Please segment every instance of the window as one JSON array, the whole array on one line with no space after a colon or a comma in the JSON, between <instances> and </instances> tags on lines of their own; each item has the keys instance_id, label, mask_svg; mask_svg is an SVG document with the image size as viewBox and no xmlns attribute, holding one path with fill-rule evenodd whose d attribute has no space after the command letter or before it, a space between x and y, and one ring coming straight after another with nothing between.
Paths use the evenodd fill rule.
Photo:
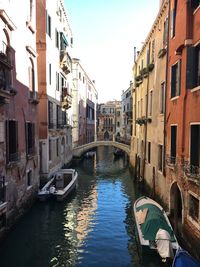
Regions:
<instances>
[{"instance_id":1,"label":"window","mask_svg":"<svg viewBox=\"0 0 200 267\"><path fill-rule=\"evenodd\" d=\"M5 203L6 197L6 191L5 180L5 176L0 176L0 206L4 201Z\"/></svg>"},{"instance_id":2,"label":"window","mask_svg":"<svg viewBox=\"0 0 200 267\"><path fill-rule=\"evenodd\" d=\"M27 185L28 187L31 186L32 182L32 172L30 169L27 174Z\"/></svg>"},{"instance_id":3,"label":"window","mask_svg":"<svg viewBox=\"0 0 200 267\"><path fill-rule=\"evenodd\" d=\"M160 113L163 114L165 110L165 84L164 81L161 85L160 92Z\"/></svg>"},{"instance_id":4,"label":"window","mask_svg":"<svg viewBox=\"0 0 200 267\"><path fill-rule=\"evenodd\" d=\"M163 47L166 47L167 45L167 43L168 39L167 41L168 35L168 17L164 22L163 38Z\"/></svg>"},{"instance_id":5,"label":"window","mask_svg":"<svg viewBox=\"0 0 200 267\"><path fill-rule=\"evenodd\" d=\"M49 101L48 104L48 115L49 129L52 129L53 127L53 103Z\"/></svg>"},{"instance_id":6,"label":"window","mask_svg":"<svg viewBox=\"0 0 200 267\"><path fill-rule=\"evenodd\" d=\"M171 11L171 37L172 39L175 35L175 30L176 18L177 4L177 0L174 0L174 5L172 10Z\"/></svg>"},{"instance_id":7,"label":"window","mask_svg":"<svg viewBox=\"0 0 200 267\"><path fill-rule=\"evenodd\" d=\"M59 33L57 29L55 29L55 44L58 49L59 47Z\"/></svg>"},{"instance_id":8,"label":"window","mask_svg":"<svg viewBox=\"0 0 200 267\"><path fill-rule=\"evenodd\" d=\"M187 50L187 63L186 80L186 87L187 89L191 89L195 87L200 86L200 45L199 45L195 47L188 47Z\"/></svg>"},{"instance_id":9,"label":"window","mask_svg":"<svg viewBox=\"0 0 200 267\"><path fill-rule=\"evenodd\" d=\"M191 4L192 8L196 9L200 4L200 0L194 0L189 2L191 2Z\"/></svg>"},{"instance_id":10,"label":"window","mask_svg":"<svg viewBox=\"0 0 200 267\"><path fill-rule=\"evenodd\" d=\"M170 162L171 164L175 164L176 162L176 153L177 137L177 126L171 126L171 145L170 158Z\"/></svg>"},{"instance_id":11,"label":"window","mask_svg":"<svg viewBox=\"0 0 200 267\"><path fill-rule=\"evenodd\" d=\"M195 174L197 174L199 173L200 161L200 148L200 125L191 125L190 145L190 158L191 172Z\"/></svg>"},{"instance_id":12,"label":"window","mask_svg":"<svg viewBox=\"0 0 200 267\"><path fill-rule=\"evenodd\" d=\"M59 91L60 89L60 76L58 72L56 72L56 90Z\"/></svg>"},{"instance_id":13,"label":"window","mask_svg":"<svg viewBox=\"0 0 200 267\"><path fill-rule=\"evenodd\" d=\"M30 63L28 68L29 80L29 86L30 94L30 98L34 98L35 86L35 74L34 67L32 59L30 59Z\"/></svg>"},{"instance_id":14,"label":"window","mask_svg":"<svg viewBox=\"0 0 200 267\"><path fill-rule=\"evenodd\" d=\"M57 137L56 142L56 154L58 158L59 155L59 139Z\"/></svg>"},{"instance_id":15,"label":"window","mask_svg":"<svg viewBox=\"0 0 200 267\"><path fill-rule=\"evenodd\" d=\"M149 109L149 116L152 116L152 109L153 105L152 107L153 103L153 91L150 91L150 96Z\"/></svg>"},{"instance_id":16,"label":"window","mask_svg":"<svg viewBox=\"0 0 200 267\"><path fill-rule=\"evenodd\" d=\"M29 20L32 21L33 11L33 0L30 0L29 3Z\"/></svg>"},{"instance_id":17,"label":"window","mask_svg":"<svg viewBox=\"0 0 200 267\"><path fill-rule=\"evenodd\" d=\"M51 86L51 64L49 62L49 83Z\"/></svg>"},{"instance_id":18,"label":"window","mask_svg":"<svg viewBox=\"0 0 200 267\"><path fill-rule=\"evenodd\" d=\"M47 18L46 26L46 30L47 34L51 37L51 18L46 11L46 20Z\"/></svg>"},{"instance_id":19,"label":"window","mask_svg":"<svg viewBox=\"0 0 200 267\"><path fill-rule=\"evenodd\" d=\"M189 195L189 216L194 220L197 222L198 222L199 218L199 199L194 196L190 194Z\"/></svg>"},{"instance_id":20,"label":"window","mask_svg":"<svg viewBox=\"0 0 200 267\"><path fill-rule=\"evenodd\" d=\"M163 170L163 146L162 145L158 145L158 170L161 171Z\"/></svg>"},{"instance_id":21,"label":"window","mask_svg":"<svg viewBox=\"0 0 200 267\"><path fill-rule=\"evenodd\" d=\"M171 67L171 98L175 97L180 95L180 91L181 77L181 60L179 60L176 64Z\"/></svg>"},{"instance_id":22,"label":"window","mask_svg":"<svg viewBox=\"0 0 200 267\"><path fill-rule=\"evenodd\" d=\"M117 127L120 127L120 122L117 122Z\"/></svg>"},{"instance_id":23,"label":"window","mask_svg":"<svg viewBox=\"0 0 200 267\"><path fill-rule=\"evenodd\" d=\"M151 63L154 63L155 57L155 40L152 41L152 45L151 58Z\"/></svg>"},{"instance_id":24,"label":"window","mask_svg":"<svg viewBox=\"0 0 200 267\"><path fill-rule=\"evenodd\" d=\"M6 132L7 156L7 163L11 162L16 161L19 159L18 146L18 122L13 120L9 120L7 121L6 122Z\"/></svg>"},{"instance_id":25,"label":"window","mask_svg":"<svg viewBox=\"0 0 200 267\"><path fill-rule=\"evenodd\" d=\"M61 107L57 105L56 114L57 119L56 117L57 121L57 127L58 129L62 127L63 126L62 115L63 115L62 112Z\"/></svg>"},{"instance_id":26,"label":"window","mask_svg":"<svg viewBox=\"0 0 200 267\"><path fill-rule=\"evenodd\" d=\"M26 151L27 155L31 155L34 154L35 138L35 127L34 123L28 122L27 121L25 125L26 141Z\"/></svg>"},{"instance_id":27,"label":"window","mask_svg":"<svg viewBox=\"0 0 200 267\"><path fill-rule=\"evenodd\" d=\"M79 71L79 80L81 80L81 73Z\"/></svg>"},{"instance_id":28,"label":"window","mask_svg":"<svg viewBox=\"0 0 200 267\"><path fill-rule=\"evenodd\" d=\"M49 140L49 161L53 160L52 159L52 142L53 141Z\"/></svg>"},{"instance_id":29,"label":"window","mask_svg":"<svg viewBox=\"0 0 200 267\"><path fill-rule=\"evenodd\" d=\"M149 164L151 163L151 142L148 142L148 155L147 159Z\"/></svg>"}]
</instances>

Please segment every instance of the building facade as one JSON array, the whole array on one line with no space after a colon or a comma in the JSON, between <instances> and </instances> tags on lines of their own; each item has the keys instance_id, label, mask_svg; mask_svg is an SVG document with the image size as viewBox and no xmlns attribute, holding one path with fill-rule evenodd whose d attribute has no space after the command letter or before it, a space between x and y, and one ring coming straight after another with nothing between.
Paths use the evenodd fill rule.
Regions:
<instances>
[{"instance_id":1,"label":"building facade","mask_svg":"<svg viewBox=\"0 0 200 267\"><path fill-rule=\"evenodd\" d=\"M64 165L69 163L72 158L72 85L72 62L70 54L73 42L72 33L68 20L63 0L52 1L48 0L42 1L38 0L36 1L37 41L37 50L38 56L37 60L38 66L38 81L39 105L39 132L40 172L41 178L46 178Z\"/></svg>"},{"instance_id":2,"label":"building facade","mask_svg":"<svg viewBox=\"0 0 200 267\"><path fill-rule=\"evenodd\" d=\"M130 159L134 166L136 166L136 174L140 181L145 181L147 185L151 190L152 195L158 194L165 203L166 195L165 187L166 185L166 180L163 174L164 136L165 97L166 72L167 38L168 16L168 1L165 1L160 7L159 13L141 50L137 58L133 67L133 73L134 77L133 86L133 122L131 148L131 155Z\"/></svg>"},{"instance_id":3,"label":"building facade","mask_svg":"<svg viewBox=\"0 0 200 267\"><path fill-rule=\"evenodd\" d=\"M130 85L128 89L122 92L121 100L122 102L121 107L122 105L121 114L122 112L122 117L121 122L122 120L121 131L121 138L125 143L129 143L130 145L132 133L132 109L133 111L132 102L133 102L132 97L132 83L130 83Z\"/></svg>"},{"instance_id":4,"label":"building facade","mask_svg":"<svg viewBox=\"0 0 200 267\"><path fill-rule=\"evenodd\" d=\"M97 139L100 140L113 140L113 138L118 137L119 139L121 116L121 101L115 101L117 100L113 101L108 101L107 103L101 104L98 105L97 126Z\"/></svg>"},{"instance_id":5,"label":"building facade","mask_svg":"<svg viewBox=\"0 0 200 267\"><path fill-rule=\"evenodd\" d=\"M98 95L95 85L95 81L91 80L87 73L81 64L80 60L76 58L73 58L73 93L72 91L73 97L72 103L73 113L73 129L72 133L73 137L73 147L80 145L86 144L86 143L94 141L96 138L96 109L97 105Z\"/></svg>"},{"instance_id":6,"label":"building facade","mask_svg":"<svg viewBox=\"0 0 200 267\"><path fill-rule=\"evenodd\" d=\"M0 236L4 234L6 229L10 227L23 213L32 202L38 189L39 183L38 136L38 95L37 72L36 35L36 22L35 17L36 11L35 7L36 5L35 1L1 1L0 12ZM20 4L24 7L20 11L20 17L17 11Z\"/></svg>"},{"instance_id":7,"label":"building facade","mask_svg":"<svg viewBox=\"0 0 200 267\"><path fill-rule=\"evenodd\" d=\"M200 5L199 1L178 1L172 0L170 7L169 41L168 72L168 78L166 106L166 177L168 185L168 201L175 225L183 234L194 254L199 257L200 237L200 142L200 56L200 32L199 28L200 18Z\"/></svg>"}]
</instances>

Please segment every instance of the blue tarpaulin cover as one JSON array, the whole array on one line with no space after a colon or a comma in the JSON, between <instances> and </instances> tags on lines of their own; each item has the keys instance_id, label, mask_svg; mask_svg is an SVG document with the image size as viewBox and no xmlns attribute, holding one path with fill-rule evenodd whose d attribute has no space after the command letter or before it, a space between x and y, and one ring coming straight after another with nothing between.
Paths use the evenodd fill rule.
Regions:
<instances>
[{"instance_id":1,"label":"blue tarpaulin cover","mask_svg":"<svg viewBox=\"0 0 200 267\"><path fill-rule=\"evenodd\" d=\"M196 260L186 251L182 249L178 250L174 259L173 266L174 267L200 267L200 263Z\"/></svg>"}]
</instances>

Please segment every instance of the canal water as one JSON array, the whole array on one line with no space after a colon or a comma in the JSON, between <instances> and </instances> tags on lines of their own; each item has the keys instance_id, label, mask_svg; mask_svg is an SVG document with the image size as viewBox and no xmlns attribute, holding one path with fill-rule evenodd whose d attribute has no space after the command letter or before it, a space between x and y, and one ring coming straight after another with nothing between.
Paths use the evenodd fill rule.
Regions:
<instances>
[{"instance_id":1,"label":"canal water","mask_svg":"<svg viewBox=\"0 0 200 267\"><path fill-rule=\"evenodd\" d=\"M72 266L81 267L127 267L131 266L138 267L142 266L147 267L161 266L157 258L151 255L147 256L141 260L137 243L136 230L132 210L132 204L137 197L141 195L137 188L129 168L128 161L126 158L114 159L113 152L113 148L105 147L99 147L95 157L74 162L71 167L77 169L78 173L78 187L70 196L66 201L62 202L49 201L45 202L36 202L29 212L21 219L0 247L0 267L64 267Z\"/></svg>"}]
</instances>

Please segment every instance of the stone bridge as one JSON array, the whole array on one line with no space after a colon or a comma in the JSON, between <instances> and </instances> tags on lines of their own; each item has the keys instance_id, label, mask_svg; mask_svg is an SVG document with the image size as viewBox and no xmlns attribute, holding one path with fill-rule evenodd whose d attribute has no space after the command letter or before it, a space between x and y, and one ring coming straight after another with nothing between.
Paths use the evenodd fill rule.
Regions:
<instances>
[{"instance_id":1,"label":"stone bridge","mask_svg":"<svg viewBox=\"0 0 200 267\"><path fill-rule=\"evenodd\" d=\"M122 150L129 156L130 154L130 146L126 144L121 143L113 141L96 141L80 146L79 146L73 149L73 156L76 157L82 157L80 156L90 150L99 146L112 146L118 148Z\"/></svg>"}]
</instances>

